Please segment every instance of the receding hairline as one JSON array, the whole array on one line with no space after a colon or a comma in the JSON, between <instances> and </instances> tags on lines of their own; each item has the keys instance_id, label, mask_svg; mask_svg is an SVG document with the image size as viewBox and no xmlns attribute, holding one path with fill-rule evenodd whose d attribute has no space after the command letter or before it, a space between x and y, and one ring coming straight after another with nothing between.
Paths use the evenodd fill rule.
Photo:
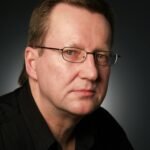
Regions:
<instances>
[{"instance_id":1,"label":"receding hairline","mask_svg":"<svg viewBox=\"0 0 150 150\"><path fill-rule=\"evenodd\" d=\"M96 13L104 17L108 23L110 29L110 33L114 32L111 30L113 30L111 26L111 24L109 20L105 15L103 12L99 12L94 10L93 8L93 10L88 8L89 7L81 6L83 5L78 5L73 3L63 2L58 2L58 3L54 5L52 9L48 12L47 17L47 21L44 22L46 23L44 23L47 28L45 35L44 33L43 41L45 41L46 36L47 38L47 34L51 29L51 25L53 20L52 19L53 13L54 13L56 9L54 9L60 6L58 5L65 5L63 6L67 5L65 6L69 5L67 6L73 6L71 7L82 9L88 11L92 13ZM111 35L110 38L112 39ZM57 12L56 13L57 15Z\"/></svg>"}]
</instances>

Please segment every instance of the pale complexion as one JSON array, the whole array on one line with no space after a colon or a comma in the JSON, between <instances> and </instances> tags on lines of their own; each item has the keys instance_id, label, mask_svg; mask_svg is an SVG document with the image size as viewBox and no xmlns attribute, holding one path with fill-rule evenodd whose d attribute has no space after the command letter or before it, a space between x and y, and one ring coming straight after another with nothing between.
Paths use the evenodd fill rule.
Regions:
<instances>
[{"instance_id":1,"label":"pale complexion","mask_svg":"<svg viewBox=\"0 0 150 150\"><path fill-rule=\"evenodd\" d=\"M90 113L100 106L105 96L107 89L110 71L110 67L98 67L95 63L93 55L88 55L86 60L82 63L71 63L64 60L60 52L51 50L44 50L43 56L39 56L37 49L34 49L30 47L27 47L25 53L25 59L27 72L29 76L29 81L32 93L36 103L38 107L55 137L63 148L63 149L68 150L74 149L75 141L74 137L72 136L72 132L77 122L85 115ZM49 30L46 36L43 46L60 48L67 47L75 47L84 49L89 52L99 49L108 50L110 49L110 36L111 38L110 26L108 22L104 16L100 14L91 12L87 10L82 8L60 3L54 8L50 17Z\"/></svg>"}]
</instances>

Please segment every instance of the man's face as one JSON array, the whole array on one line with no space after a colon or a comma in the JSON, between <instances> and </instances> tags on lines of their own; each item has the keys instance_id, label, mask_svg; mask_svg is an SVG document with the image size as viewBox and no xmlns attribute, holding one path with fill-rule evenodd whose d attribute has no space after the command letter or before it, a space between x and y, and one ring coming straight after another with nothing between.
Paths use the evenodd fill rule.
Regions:
<instances>
[{"instance_id":1,"label":"man's face","mask_svg":"<svg viewBox=\"0 0 150 150\"><path fill-rule=\"evenodd\" d=\"M85 61L81 63L71 63L64 60L62 56L61 52L52 50L44 50L43 55L38 57L36 67L37 80L39 91L39 96L42 101L43 106L51 111L59 113L65 112L65 113L77 115L84 115L89 113L96 109L102 102L105 96L107 88L110 71L110 67L98 67L95 63L93 55L88 55ZM54 8L49 20L49 30L46 36L45 43L41 46L53 47L57 48L72 47L80 48L85 50L89 52L93 52L95 50L100 49L108 50L110 47L110 39L111 33L109 24L105 17L97 13L93 13L88 11L84 9L69 5L63 4L59 4Z\"/></svg>"}]
</instances>

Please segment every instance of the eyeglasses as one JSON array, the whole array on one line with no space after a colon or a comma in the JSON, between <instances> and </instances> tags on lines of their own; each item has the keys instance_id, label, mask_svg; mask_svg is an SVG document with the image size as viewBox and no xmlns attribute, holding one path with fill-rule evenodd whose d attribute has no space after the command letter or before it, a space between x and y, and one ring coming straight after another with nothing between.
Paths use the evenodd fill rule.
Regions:
<instances>
[{"instance_id":1,"label":"eyeglasses","mask_svg":"<svg viewBox=\"0 0 150 150\"><path fill-rule=\"evenodd\" d=\"M94 57L96 64L98 64L100 66L109 66L117 63L118 59L121 56L119 55L118 54L113 52L114 51L110 51L98 50L94 52L88 52L82 49L71 47L65 47L61 49L57 48L48 47L42 46L33 46L34 48L38 48L52 50L56 50L61 51L63 59L69 62L74 63L81 63L85 61L86 59L88 54L92 54Z\"/></svg>"}]
</instances>

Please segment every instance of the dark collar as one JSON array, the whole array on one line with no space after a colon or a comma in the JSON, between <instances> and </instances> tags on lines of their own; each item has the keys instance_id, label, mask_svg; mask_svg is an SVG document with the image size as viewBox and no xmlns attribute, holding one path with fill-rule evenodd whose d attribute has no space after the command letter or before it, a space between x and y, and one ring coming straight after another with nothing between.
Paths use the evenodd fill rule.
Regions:
<instances>
[{"instance_id":1,"label":"dark collar","mask_svg":"<svg viewBox=\"0 0 150 150\"><path fill-rule=\"evenodd\" d=\"M89 150L93 147L95 139L95 131L93 127L91 126L93 126L92 122L89 118L91 117L87 116L81 120L77 126L75 130L76 134L75 133L76 137L76 150Z\"/></svg>"}]
</instances>

